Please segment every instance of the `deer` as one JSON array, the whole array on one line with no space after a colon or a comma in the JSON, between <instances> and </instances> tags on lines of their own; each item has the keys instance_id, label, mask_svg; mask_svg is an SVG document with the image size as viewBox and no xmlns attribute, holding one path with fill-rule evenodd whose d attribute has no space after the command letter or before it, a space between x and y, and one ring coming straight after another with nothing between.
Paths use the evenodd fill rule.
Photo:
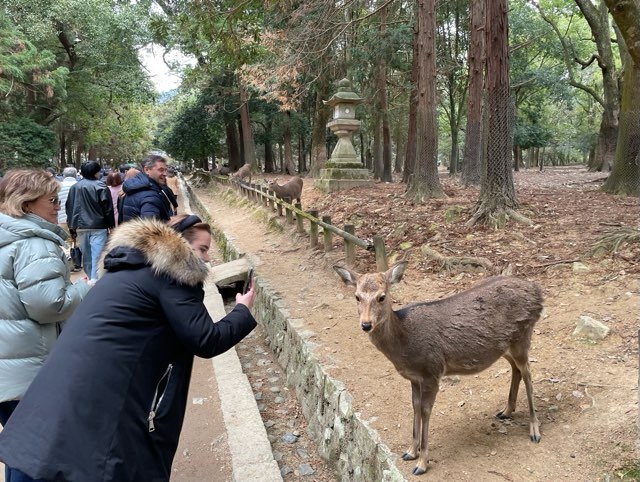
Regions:
<instances>
[{"instance_id":1,"label":"deer","mask_svg":"<svg viewBox=\"0 0 640 482\"><path fill-rule=\"evenodd\" d=\"M296 199L298 203L301 202L301 194L303 186L303 181L299 176L294 176L286 183L282 185L277 184L277 180L270 181L268 185L269 189L273 190L278 198L282 199L289 198L292 200Z\"/></svg>"},{"instance_id":2,"label":"deer","mask_svg":"<svg viewBox=\"0 0 640 482\"><path fill-rule=\"evenodd\" d=\"M428 437L429 421L442 376L447 375L468 375L482 372L503 356L510 363L512 375L507 404L496 416L501 419L510 418L515 409L520 381L524 381L529 411L529 435L532 442L541 442L539 422L534 407L533 387L528 355L534 326L543 311L543 299L541 289L536 283L515 277L493 276L467 290L442 299L412 303L394 311L389 288L402 279L408 263L405 259L395 264L383 273L360 274L344 266L334 265L334 269L347 286L354 286L359 315L359 326L367 333L374 346L387 357L401 376L409 380L412 388L413 428L412 446L401 456L406 461L418 459L412 473L416 475L424 474L428 467Z\"/></svg>"},{"instance_id":3,"label":"deer","mask_svg":"<svg viewBox=\"0 0 640 482\"><path fill-rule=\"evenodd\" d=\"M248 183L251 183L251 165L249 164L243 164L245 165L241 166L239 170L235 172L232 176L233 178L239 180L237 181L242 181L246 178L248 177Z\"/></svg>"}]
</instances>

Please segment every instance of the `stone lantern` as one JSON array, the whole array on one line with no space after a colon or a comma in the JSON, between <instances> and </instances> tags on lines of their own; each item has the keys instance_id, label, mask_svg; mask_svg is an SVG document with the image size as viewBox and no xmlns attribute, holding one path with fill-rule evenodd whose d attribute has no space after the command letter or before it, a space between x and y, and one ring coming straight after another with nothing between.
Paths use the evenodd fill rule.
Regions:
<instances>
[{"instance_id":1,"label":"stone lantern","mask_svg":"<svg viewBox=\"0 0 640 482\"><path fill-rule=\"evenodd\" d=\"M323 101L324 104L333 107L333 118L327 125L339 139L324 169L320 169L320 176L315 182L316 187L327 192L350 188L356 186L371 184L368 170L362 167L352 143L352 135L360 126L361 122L355 118L356 106L363 101L352 89L348 79L341 79L338 90L328 101Z\"/></svg>"}]
</instances>

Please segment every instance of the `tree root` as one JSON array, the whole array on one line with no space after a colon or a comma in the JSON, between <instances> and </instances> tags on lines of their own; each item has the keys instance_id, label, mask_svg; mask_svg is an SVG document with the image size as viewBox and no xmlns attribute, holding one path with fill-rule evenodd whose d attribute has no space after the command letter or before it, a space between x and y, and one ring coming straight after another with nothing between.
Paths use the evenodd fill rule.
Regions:
<instances>
[{"instance_id":1,"label":"tree root","mask_svg":"<svg viewBox=\"0 0 640 482\"><path fill-rule=\"evenodd\" d=\"M474 272L479 271L491 271L493 268L493 264L488 258L474 257L448 257L441 254L424 244L421 248L422 255L435 261L439 270L445 270L451 272L465 272L470 271Z\"/></svg>"},{"instance_id":2,"label":"tree root","mask_svg":"<svg viewBox=\"0 0 640 482\"><path fill-rule=\"evenodd\" d=\"M607 232L596 241L590 253L591 255L604 254L610 254L617 253L621 246L625 244L640 243L640 229L625 226L618 229L612 230Z\"/></svg>"},{"instance_id":3,"label":"tree root","mask_svg":"<svg viewBox=\"0 0 640 482\"><path fill-rule=\"evenodd\" d=\"M472 217L466 224L470 226L478 224L484 224L494 229L501 229L505 227L510 218L517 222L529 226L533 225L533 221L525 216L510 208L505 208L491 209L488 207L481 205Z\"/></svg>"}]
</instances>

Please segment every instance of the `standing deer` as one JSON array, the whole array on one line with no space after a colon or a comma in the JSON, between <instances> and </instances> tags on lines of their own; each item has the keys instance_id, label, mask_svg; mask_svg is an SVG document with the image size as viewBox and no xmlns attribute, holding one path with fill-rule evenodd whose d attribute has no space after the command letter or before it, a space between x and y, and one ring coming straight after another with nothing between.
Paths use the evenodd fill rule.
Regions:
<instances>
[{"instance_id":1,"label":"standing deer","mask_svg":"<svg viewBox=\"0 0 640 482\"><path fill-rule=\"evenodd\" d=\"M248 177L248 181L249 185L251 182L251 165L249 164L244 164L241 168L231 176L239 181L243 181L246 178Z\"/></svg>"},{"instance_id":2,"label":"standing deer","mask_svg":"<svg viewBox=\"0 0 640 482\"><path fill-rule=\"evenodd\" d=\"M303 181L299 176L294 176L286 183L282 185L277 184L277 180L269 181L268 187L275 193L277 197L281 199L290 198L291 202L295 199L299 202L301 202L301 194L303 186Z\"/></svg>"},{"instance_id":3,"label":"standing deer","mask_svg":"<svg viewBox=\"0 0 640 482\"><path fill-rule=\"evenodd\" d=\"M403 460L418 460L412 474L420 475L426 472L428 463L428 432L430 416L442 376L475 374L489 367L502 356L513 368L507 406L495 416L502 419L510 417L515 408L520 380L524 379L529 409L529 428L531 441L539 442L541 438L533 401L533 389L528 356L533 328L543 309L541 289L535 283L512 277L492 277L465 291L444 299L409 304L396 311L392 309L392 301L388 293L390 286L401 280L408 263L402 260L383 273L360 274L340 266L333 266L346 285L354 286L361 328L368 333L373 344L392 362L399 374L411 382L413 411L413 439L411 448L402 456Z\"/></svg>"}]
</instances>

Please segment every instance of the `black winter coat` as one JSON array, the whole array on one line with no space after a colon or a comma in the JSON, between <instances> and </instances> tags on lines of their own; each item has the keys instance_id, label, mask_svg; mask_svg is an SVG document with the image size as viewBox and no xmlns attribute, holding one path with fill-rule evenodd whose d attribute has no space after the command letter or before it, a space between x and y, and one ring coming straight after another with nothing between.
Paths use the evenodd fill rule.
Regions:
<instances>
[{"instance_id":1,"label":"black winter coat","mask_svg":"<svg viewBox=\"0 0 640 482\"><path fill-rule=\"evenodd\" d=\"M214 324L203 303L203 283L208 271L183 238L161 222L152 220L135 220L117 227L109 240L104 261L105 273L68 321L50 355L0 435L0 460L34 478L80 482L115 481L168 481L183 422L194 355L207 358L220 354L234 346L257 325L247 306L238 305L223 319Z\"/></svg>"},{"instance_id":2,"label":"black winter coat","mask_svg":"<svg viewBox=\"0 0 640 482\"><path fill-rule=\"evenodd\" d=\"M83 179L70 187L65 206L67 217L67 222L69 229L112 229L115 225L115 221L112 200L110 190L103 181L95 179Z\"/></svg>"},{"instance_id":3,"label":"black winter coat","mask_svg":"<svg viewBox=\"0 0 640 482\"><path fill-rule=\"evenodd\" d=\"M138 217L143 218L149 217L167 221L173 214L173 209L170 202L162 191L161 186L154 180L144 173L140 172L123 183L123 190L125 195L119 208L119 222L127 221Z\"/></svg>"}]
</instances>

